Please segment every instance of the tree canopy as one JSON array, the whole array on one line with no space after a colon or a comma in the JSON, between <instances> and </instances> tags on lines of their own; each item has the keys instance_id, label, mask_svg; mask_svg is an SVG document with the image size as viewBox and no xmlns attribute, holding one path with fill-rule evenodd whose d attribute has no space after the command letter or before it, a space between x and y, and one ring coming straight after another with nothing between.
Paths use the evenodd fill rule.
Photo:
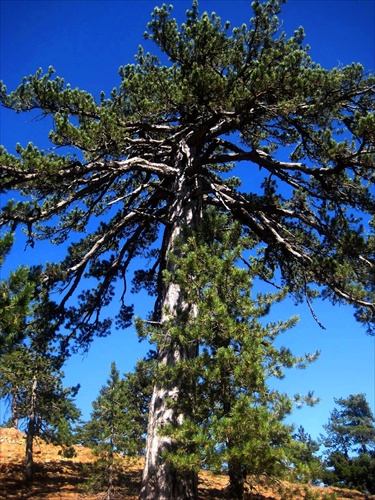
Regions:
<instances>
[{"instance_id":1,"label":"tree canopy","mask_svg":"<svg viewBox=\"0 0 375 500\"><path fill-rule=\"evenodd\" d=\"M375 452L375 418L368 402L364 394L352 394L347 398L338 398L334 401L342 410L335 408L332 412L328 423L324 426L327 436L323 438L323 443L333 451L338 451L342 453L347 457L351 454L356 453L366 453Z\"/></svg>"},{"instance_id":2,"label":"tree canopy","mask_svg":"<svg viewBox=\"0 0 375 500\"><path fill-rule=\"evenodd\" d=\"M373 230L368 218L361 220L360 214L374 215L374 200L369 189L373 181L374 127L374 81L359 64L327 71L310 60L301 29L288 39L279 29L277 1L253 3L254 16L249 29L246 25L231 30L214 15L199 15L196 1L181 28L171 16L169 7L156 8L147 35L169 59L169 65L161 65L158 58L140 49L136 63L120 68L121 86L98 103L89 93L66 85L61 77L52 78L54 69L28 76L14 92L8 93L2 83L1 104L18 112L39 109L55 121L49 138L56 146L75 146L78 156L42 152L32 145L17 148L18 157L1 152L1 190L17 189L28 201L9 201L3 210L2 224L25 224L30 240L46 238L60 244L76 232L82 232L90 220L90 235L70 247L66 260L59 267L49 266L45 273L49 283L61 281L66 289L61 311L87 271L92 277L106 276L96 289L82 296L80 321L76 309L71 310L69 325L78 326L90 338L89 318L100 324L94 311L110 300L113 280L125 277L127 266L135 255L143 253L148 256L160 228L168 228L175 195L185 189L188 200L225 208L252 230L264 247L264 273L273 274L279 266L291 291L303 295L309 283L318 282L324 295L335 301L352 302L358 307L360 318L370 323L373 319ZM235 162L247 162L250 176L260 168L264 174L263 184L243 193L236 179L229 180L222 173L231 170ZM152 276L165 259L165 241L151 268ZM181 156L187 158L183 179L176 163ZM47 224L56 215L60 224ZM129 318L125 307L119 317ZM103 321L101 328L106 331L109 325Z\"/></svg>"},{"instance_id":3,"label":"tree canopy","mask_svg":"<svg viewBox=\"0 0 375 500\"><path fill-rule=\"evenodd\" d=\"M253 16L249 23L233 29L214 14L199 13L196 0L179 27L167 5L155 9L146 35L155 45L155 55L140 49L135 63L120 67L121 85L98 101L90 94L67 84L50 69L24 78L19 87L10 93L1 82L0 100L2 105L19 113L37 109L54 121L49 137L55 149L45 152L30 144L17 147L15 156L0 148L0 188L8 200L1 210L1 226L25 228L30 246L45 238L55 244L68 244L65 260L44 264L43 287L62 294L52 311L54 320L68 331L65 343L87 347L95 334L108 335L112 320L103 317L103 309L112 299L119 280L123 285L116 326L129 326L132 311L126 293L130 262L141 256L145 264L135 276L134 289L144 286L156 296L153 321L164 323L178 312L194 315L194 306L184 302L178 285L163 281L163 270L173 272L173 262L168 258L185 226L196 227L207 207L223 210L250 232L255 241L254 256L260 278L285 287L299 300L310 302L317 294L335 303L354 304L357 319L374 332L374 247L374 154L375 150L374 79L360 64L326 70L311 60L301 27L289 38L279 29L280 0L253 1ZM158 432L168 420L182 420L168 406L168 399L179 391L179 386L156 386L151 404L149 433L156 441L149 441L142 498L194 498L188 477L177 479L161 458L168 441ZM197 346L177 348L168 332L158 345L158 363L170 365L196 355ZM235 176L239 163L247 169L241 180Z\"/></svg>"},{"instance_id":4,"label":"tree canopy","mask_svg":"<svg viewBox=\"0 0 375 500\"><path fill-rule=\"evenodd\" d=\"M338 398L334 401L341 409L334 408L327 424L323 426L327 434L321 437L321 441L326 448L325 468L322 477L324 483L337 486L354 488L364 492L375 493L375 419L373 414L364 394L352 394L345 398Z\"/></svg>"}]
</instances>

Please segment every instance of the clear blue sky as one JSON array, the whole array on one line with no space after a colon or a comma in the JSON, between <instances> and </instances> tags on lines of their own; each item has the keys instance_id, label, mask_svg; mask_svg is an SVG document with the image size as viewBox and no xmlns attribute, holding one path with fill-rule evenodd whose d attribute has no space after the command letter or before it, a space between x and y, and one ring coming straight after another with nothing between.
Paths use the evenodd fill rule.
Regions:
<instances>
[{"instance_id":1,"label":"clear blue sky","mask_svg":"<svg viewBox=\"0 0 375 500\"><path fill-rule=\"evenodd\" d=\"M34 73L39 66L46 70L51 64L66 82L99 96L101 89L108 94L119 82L118 67L131 62L141 43L151 53L153 49L151 42L144 43L142 36L154 6L163 3L156 0L86 0L42 0L1 0L0 74L9 91L18 85L22 77ZM306 306L295 306L289 300L275 307L272 317L283 319L298 313L301 321L296 328L283 336L281 342L292 349L295 355L322 349L321 359L304 371L290 371L277 387L290 394L305 393L312 388L322 401L318 406L295 411L290 420L304 427L314 437L318 436L334 405L333 397L345 397L352 393L364 393L374 410L375 347L374 338L366 336L364 329L354 321L351 308L334 307L327 303L316 303L315 312L327 329L322 331L312 318ZM283 7L281 15L284 30L290 35L301 25L305 28L306 42L310 45L312 58L327 68L359 62L372 73L375 68L375 2L371 0L292 0ZM131 371L137 359L146 353L148 345L139 343L132 327L124 332L114 331L110 338L96 339L87 355L73 357L66 366L66 384L82 383L77 402L85 418L89 417L92 402L106 379L111 361L115 361L121 372ZM30 140L43 149L49 146L47 135L51 122L37 120L35 115L16 115L7 110L0 109L0 142L12 153L17 142L26 145ZM250 0L200 0L200 11L215 11L224 20L230 20L234 26L247 22L251 16ZM8 261L9 268L39 259L41 251L45 252L45 260L51 260L59 252L53 247L25 251L19 238L17 250ZM164 1L175 5L174 14L180 21L191 4L190 0ZM145 296L134 297L137 314L144 317L152 304Z\"/></svg>"}]
</instances>

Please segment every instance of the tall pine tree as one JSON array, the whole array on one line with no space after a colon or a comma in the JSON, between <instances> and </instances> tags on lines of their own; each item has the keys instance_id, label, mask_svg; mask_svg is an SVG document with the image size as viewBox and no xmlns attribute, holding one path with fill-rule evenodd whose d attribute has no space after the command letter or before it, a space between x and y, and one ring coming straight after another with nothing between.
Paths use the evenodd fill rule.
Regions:
<instances>
[{"instance_id":1,"label":"tall pine tree","mask_svg":"<svg viewBox=\"0 0 375 500\"><path fill-rule=\"evenodd\" d=\"M99 103L88 93L65 84L63 78L53 77L54 68L26 77L15 91L9 93L2 83L0 98L2 105L21 113L34 109L53 119L52 144L69 147L70 154L42 151L31 144L17 147L15 156L1 149L0 176L3 193L18 191L19 195L2 208L1 224L26 228L30 245L44 238L57 244L70 243L65 261L45 267L43 286L64 291L54 315L69 331L67 340L88 346L95 334L109 334L111 322L102 315L103 308L112 300L115 283L120 278L125 284L130 262L136 257L144 257L149 267L137 276L137 284L158 284L153 322L167 323L177 312L194 315L194 306L183 301L179 287L162 279L163 269L173 273L173 264L168 257L185 226L198 226L204 206L220 207L250 231L260 247L263 279L280 278L297 299L311 301L313 285L317 285L316 292L333 302L352 303L356 309L356 316L372 331L374 319L374 243L373 228L374 200L371 190L374 180L374 80L359 63L327 71L312 61L303 42L303 29L298 29L290 39L279 28L280 0L254 1L251 23L232 30L215 15L200 14L195 0L185 22L179 27L168 6L154 9L147 36L169 63L162 64L157 56L140 50L135 63L120 68L121 84L108 97L102 95ZM193 475L180 476L168 467L162 456L171 443L158 431L170 422L183 422L184 415L175 413L169 403L181 386L156 382L151 404L146 459L141 497L165 499L195 498ZM158 363L170 366L197 355L197 345L177 346L168 332L158 345ZM228 179L228 171L245 161L253 183L242 188L238 179ZM123 294L117 325L128 326L132 310ZM86 231L78 242L75 233ZM88 277L88 289L81 292Z\"/></svg>"}]
</instances>

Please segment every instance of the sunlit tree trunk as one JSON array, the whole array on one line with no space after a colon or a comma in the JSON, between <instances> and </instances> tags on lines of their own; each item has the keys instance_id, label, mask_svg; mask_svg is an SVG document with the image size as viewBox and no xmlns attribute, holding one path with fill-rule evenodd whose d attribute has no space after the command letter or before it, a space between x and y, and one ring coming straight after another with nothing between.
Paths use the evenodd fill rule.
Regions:
<instances>
[{"instance_id":1,"label":"sunlit tree trunk","mask_svg":"<svg viewBox=\"0 0 375 500\"><path fill-rule=\"evenodd\" d=\"M30 407L29 419L27 431L26 446L26 454L25 458L26 462L25 473L25 477L27 481L31 481L33 477L33 471L34 467L33 458L33 443L35 431L36 419L36 395L37 383L37 379L34 375L33 379L31 392Z\"/></svg>"},{"instance_id":2,"label":"sunlit tree trunk","mask_svg":"<svg viewBox=\"0 0 375 500\"><path fill-rule=\"evenodd\" d=\"M182 424L185 416L182 412L171 407L169 401L176 401L181 391L187 389L182 387L180 382L174 380L169 384L155 385L150 405L145 462L140 500L170 500L197 499L197 474L192 471L183 472L175 470L163 457L163 452L175 449L179 445L169 437L163 434L163 427L168 424ZM180 237L185 226L194 226L200 218L201 212L199 202L192 202L188 196L188 190L185 185L188 175L188 169L185 162L191 162L190 151L186 147L181 152L179 160L180 165L181 177L176 180L175 190L176 194L176 202L171 208L169 219L170 223L166 230L164 238L164 247L166 258L165 267L168 271L173 273L173 267L168 258L168 253L173 250L176 239ZM182 313L195 314L195 306L185 302L179 286L173 283L163 283L164 287L160 307L160 320L161 326L176 315ZM158 346L158 361L159 365L174 366L178 362L188 360L197 355L197 345L180 345L166 332L163 340Z\"/></svg>"}]
</instances>

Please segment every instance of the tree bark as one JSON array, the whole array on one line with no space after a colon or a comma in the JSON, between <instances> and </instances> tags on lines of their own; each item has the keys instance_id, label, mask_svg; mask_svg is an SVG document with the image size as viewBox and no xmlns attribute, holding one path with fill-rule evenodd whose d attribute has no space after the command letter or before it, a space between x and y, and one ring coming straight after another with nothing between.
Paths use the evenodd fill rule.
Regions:
<instances>
[{"instance_id":1,"label":"tree bark","mask_svg":"<svg viewBox=\"0 0 375 500\"><path fill-rule=\"evenodd\" d=\"M33 477L34 468L33 455L33 443L35 431L36 417L36 413L35 409L36 405L36 398L37 380L35 376L33 378L31 392L30 409L28 427L27 431L26 446L26 454L25 458L26 462L25 471L25 475L26 481L32 481Z\"/></svg>"},{"instance_id":2,"label":"tree bark","mask_svg":"<svg viewBox=\"0 0 375 500\"><path fill-rule=\"evenodd\" d=\"M107 488L106 493L105 500L112 500L113 495L114 483L114 461L113 452L110 452L109 463L106 473L107 473Z\"/></svg>"},{"instance_id":3,"label":"tree bark","mask_svg":"<svg viewBox=\"0 0 375 500\"><path fill-rule=\"evenodd\" d=\"M107 476L107 489L106 493L105 500L111 500L113 495L114 483L114 458L115 460L114 453L114 446L113 439L112 439L114 432L113 433L113 428L112 426L110 441L110 450L108 456L108 463L106 472Z\"/></svg>"},{"instance_id":4,"label":"tree bark","mask_svg":"<svg viewBox=\"0 0 375 500\"><path fill-rule=\"evenodd\" d=\"M246 476L246 474L243 467L239 461L233 459L229 461L228 466L229 486L227 490L227 498L233 500L242 500L244 496L244 487Z\"/></svg>"},{"instance_id":5,"label":"tree bark","mask_svg":"<svg viewBox=\"0 0 375 500\"><path fill-rule=\"evenodd\" d=\"M18 400L17 393L15 392L10 396L12 397L11 408L11 424L13 428L18 429L19 420L18 417Z\"/></svg>"},{"instance_id":6,"label":"tree bark","mask_svg":"<svg viewBox=\"0 0 375 500\"><path fill-rule=\"evenodd\" d=\"M174 442L170 437L163 435L163 427L171 423L179 425L184 421L185 415L171 406L169 401L176 401L183 389L177 380L162 386L156 382L150 405L145 461L140 500L180 500L197 499L197 474L193 471L182 472L174 469L163 457L164 451L172 451L178 447L178 443ZM181 146L178 164L180 175L175 182L176 202L171 208L169 215L170 226L166 228L164 238L165 268L173 274L173 268L168 258L168 253L173 252L175 239L180 237L184 227L196 225L201 215L199 202L194 202L189 199L190 190L186 186L189 166L191 162L190 151L185 143ZM194 314L194 305L187 304L184 300L179 286L173 283L163 284L163 290L160 305L160 323L162 324L181 313ZM197 346L183 346L176 343L167 332L162 342L158 346L158 361L159 365L174 366L179 362L189 359L197 355Z\"/></svg>"}]
</instances>

